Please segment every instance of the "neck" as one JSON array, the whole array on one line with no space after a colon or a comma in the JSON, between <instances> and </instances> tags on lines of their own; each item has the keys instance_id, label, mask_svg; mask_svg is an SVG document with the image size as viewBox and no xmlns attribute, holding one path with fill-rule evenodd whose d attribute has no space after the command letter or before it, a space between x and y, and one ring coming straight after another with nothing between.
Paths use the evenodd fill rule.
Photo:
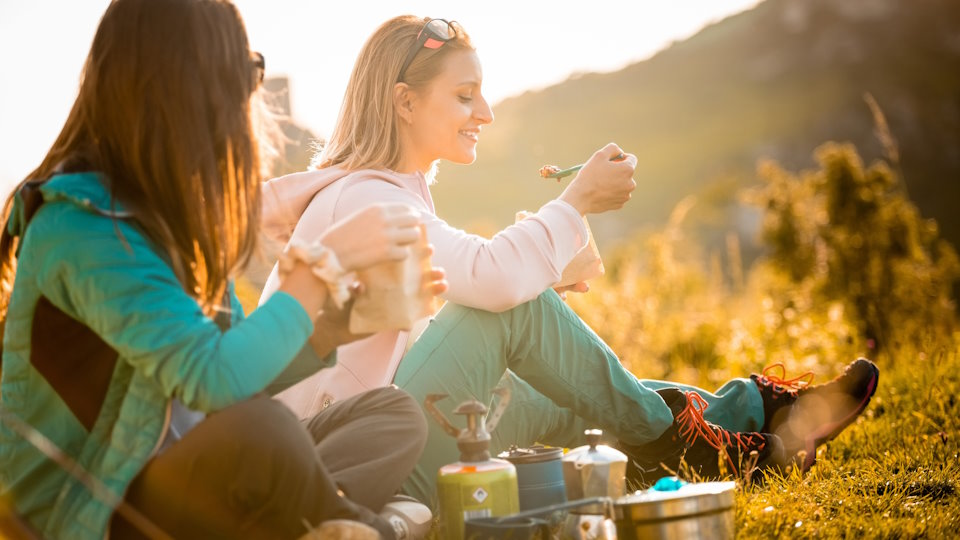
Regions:
<instances>
[{"instance_id":1,"label":"neck","mask_svg":"<svg viewBox=\"0 0 960 540\"><path fill-rule=\"evenodd\" d=\"M407 159L405 158L400 160L394 171L403 174L410 174L420 172L425 174L426 170L425 166L417 160Z\"/></svg>"},{"instance_id":2,"label":"neck","mask_svg":"<svg viewBox=\"0 0 960 540\"><path fill-rule=\"evenodd\" d=\"M432 161L424 163L402 160L395 170L395 172L402 174L411 174L418 173L425 175L428 173L432 166Z\"/></svg>"},{"instance_id":3,"label":"neck","mask_svg":"<svg viewBox=\"0 0 960 540\"><path fill-rule=\"evenodd\" d=\"M423 155L417 151L417 147L407 130L401 129L400 138L401 158L395 170L397 173L408 174L418 172L425 175L427 174L435 160Z\"/></svg>"}]
</instances>

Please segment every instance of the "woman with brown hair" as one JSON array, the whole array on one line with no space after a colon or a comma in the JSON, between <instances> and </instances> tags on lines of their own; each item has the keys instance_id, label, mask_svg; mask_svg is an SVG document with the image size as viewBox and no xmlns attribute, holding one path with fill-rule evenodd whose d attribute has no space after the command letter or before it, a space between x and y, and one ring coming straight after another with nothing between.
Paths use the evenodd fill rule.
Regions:
<instances>
[{"instance_id":1,"label":"woman with brown hair","mask_svg":"<svg viewBox=\"0 0 960 540\"><path fill-rule=\"evenodd\" d=\"M618 440L631 458L630 479L650 483L683 460L704 477L739 473L755 451L754 463L761 469L782 469L802 450L807 454L798 463L804 471L814 463L815 446L836 435L864 409L877 385L877 367L865 360L854 362L835 384L812 386L762 374L732 380L714 393L670 382L643 380L626 371L613 351L555 293L564 270L589 241L583 216L617 210L630 199L636 158L612 143L594 153L560 196L544 204L538 212L486 239L454 228L436 214L430 191L438 159L464 164L474 162L482 128L493 121L493 113L482 92L483 76L479 58L465 30L455 22L401 15L383 23L365 43L354 66L337 123L313 170L268 181L278 203L265 205L265 230L293 235L294 241L312 238L332 222L370 202L401 202L419 209L435 252L434 263L445 268L450 289L442 296L448 301L418 338L407 332L382 332L340 348L338 368L316 374L279 396L303 416L364 389L395 383L422 401L429 392L451 396L439 405L447 413L461 401L472 398L486 401L492 388L503 378L512 385L514 398L493 435L491 452L538 442L564 447L581 445L584 427L601 427ZM404 490L426 502L433 501L437 469L458 456L453 440L432 422L426 449ZM278 281L267 282L264 298L269 298Z\"/></svg>"},{"instance_id":2,"label":"woman with brown hair","mask_svg":"<svg viewBox=\"0 0 960 540\"><path fill-rule=\"evenodd\" d=\"M253 254L261 221L260 162L252 116L264 70L263 57L250 50L241 16L227 0L114 0L102 18L85 65L78 96L61 133L43 161L7 202L0 251L4 323L0 440L0 494L45 537L90 539L114 537L297 538L313 526L338 518L362 522L387 539L402 536L405 527L377 514L411 469L424 443L424 418L412 398L393 387L365 393L311 419L312 436L284 406L263 396L335 362L335 348L351 339L344 322L349 298L342 275L406 255L405 245L419 241L418 216L404 205L379 205L358 210L312 242L292 246L283 254L284 270L277 294L245 319L231 282ZM431 295L445 290L441 274L433 271L424 285ZM364 431L391 440L390 446L359 444Z\"/></svg>"}]
</instances>

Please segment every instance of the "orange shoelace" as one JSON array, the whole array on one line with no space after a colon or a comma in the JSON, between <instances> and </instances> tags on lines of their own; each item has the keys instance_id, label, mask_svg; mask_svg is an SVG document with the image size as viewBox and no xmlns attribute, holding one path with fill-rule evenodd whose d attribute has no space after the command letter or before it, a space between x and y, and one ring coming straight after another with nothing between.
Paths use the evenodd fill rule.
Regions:
<instances>
[{"instance_id":1,"label":"orange shoelace","mask_svg":"<svg viewBox=\"0 0 960 540\"><path fill-rule=\"evenodd\" d=\"M739 471L726 449L735 441L740 449L745 451L750 450L754 442L754 433L734 433L709 423L702 415L709 405L699 394L691 391L685 393L687 405L677 416L679 432L687 444L693 444L697 438L701 438L712 447L724 454L732 471ZM760 445L755 449L762 450L765 446L765 441L761 441Z\"/></svg>"},{"instance_id":2,"label":"orange shoelace","mask_svg":"<svg viewBox=\"0 0 960 540\"><path fill-rule=\"evenodd\" d=\"M774 384L774 390L779 393L783 393L785 391L796 392L805 388L811 385L814 378L814 373L809 371L797 377L790 379L786 379L786 371L784 363L777 363L766 367L762 372L762 377ZM780 376L770 373L779 368Z\"/></svg>"}]
</instances>

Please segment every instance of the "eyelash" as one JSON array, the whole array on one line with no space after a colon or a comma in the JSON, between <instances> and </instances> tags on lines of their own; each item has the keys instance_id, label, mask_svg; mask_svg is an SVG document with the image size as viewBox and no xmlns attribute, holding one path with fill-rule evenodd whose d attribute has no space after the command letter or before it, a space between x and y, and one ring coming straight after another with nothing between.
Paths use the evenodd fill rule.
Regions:
<instances>
[{"instance_id":1,"label":"eyelash","mask_svg":"<svg viewBox=\"0 0 960 540\"><path fill-rule=\"evenodd\" d=\"M462 96L462 95L458 97L464 103L472 101L472 96Z\"/></svg>"}]
</instances>

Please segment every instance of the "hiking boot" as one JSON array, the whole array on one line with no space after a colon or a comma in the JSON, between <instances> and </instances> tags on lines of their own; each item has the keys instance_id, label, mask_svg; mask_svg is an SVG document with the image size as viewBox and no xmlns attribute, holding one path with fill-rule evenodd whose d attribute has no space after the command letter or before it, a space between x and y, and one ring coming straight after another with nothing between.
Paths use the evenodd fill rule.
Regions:
<instances>
[{"instance_id":1,"label":"hiking boot","mask_svg":"<svg viewBox=\"0 0 960 540\"><path fill-rule=\"evenodd\" d=\"M842 374L826 384L811 385L812 374L806 374L794 379L784 380L785 371L781 363L765 368L762 375L750 375L758 387L764 402L765 429L781 437L789 456L801 455L802 459L798 460L802 472L806 472L815 462L817 447L835 437L859 416L866 407L877 388L879 370L875 364L868 360L861 358L848 365ZM781 377L767 373L777 366L781 372Z\"/></svg>"},{"instance_id":2,"label":"hiking boot","mask_svg":"<svg viewBox=\"0 0 960 540\"><path fill-rule=\"evenodd\" d=\"M751 476L755 470L782 469L787 464L782 442L776 435L756 432L731 432L707 421L702 417L708 403L696 392L683 392L676 388L665 388L657 391L673 412L674 422L656 441L636 446L620 442L617 447L630 458L626 477L630 486L646 486L665 476L673 475L680 470L681 460L695 474L702 477Z\"/></svg>"},{"instance_id":3,"label":"hiking boot","mask_svg":"<svg viewBox=\"0 0 960 540\"><path fill-rule=\"evenodd\" d=\"M775 419L780 411L796 402L800 392L810 387L814 376L813 372L808 372L796 378L786 379L786 369L782 362L765 367L761 374L751 374L750 378L756 385L761 395L764 413L764 424L760 431L773 433L772 425L774 427L779 423ZM782 414L778 419L782 422ZM779 375L773 374L779 371Z\"/></svg>"},{"instance_id":4,"label":"hiking boot","mask_svg":"<svg viewBox=\"0 0 960 540\"><path fill-rule=\"evenodd\" d=\"M429 508L421 503L415 498L404 495L394 495L384 506L379 515L388 521L394 530L397 540L418 540L426 537L432 526L433 517Z\"/></svg>"}]
</instances>

